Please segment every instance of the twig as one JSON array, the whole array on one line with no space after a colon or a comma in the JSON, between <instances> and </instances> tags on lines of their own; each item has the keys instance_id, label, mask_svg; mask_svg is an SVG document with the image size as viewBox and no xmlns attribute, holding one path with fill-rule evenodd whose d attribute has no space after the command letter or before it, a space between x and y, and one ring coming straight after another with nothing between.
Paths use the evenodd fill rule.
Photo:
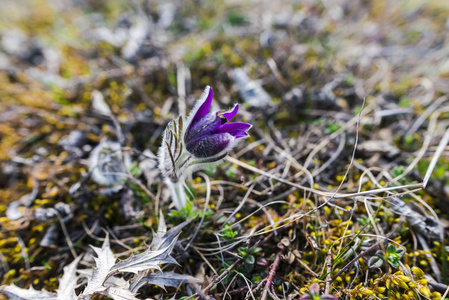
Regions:
<instances>
[{"instance_id":1,"label":"twig","mask_svg":"<svg viewBox=\"0 0 449 300\"><path fill-rule=\"evenodd\" d=\"M125 143L125 139L119 122L115 115L112 113L109 115L113 123L116 130L117 139L120 145L123 146L124 146Z\"/></svg>"},{"instance_id":2,"label":"twig","mask_svg":"<svg viewBox=\"0 0 449 300\"><path fill-rule=\"evenodd\" d=\"M416 120L414 123L406 133L407 134L404 135L409 136L413 135L430 115L449 98L445 97L447 96L442 96L434 101Z\"/></svg>"},{"instance_id":3,"label":"twig","mask_svg":"<svg viewBox=\"0 0 449 300\"><path fill-rule=\"evenodd\" d=\"M282 74L279 69L275 61L272 57L270 57L267 59L267 63L276 78L283 87L284 88L286 88L288 85L287 81L283 78Z\"/></svg>"},{"instance_id":4,"label":"twig","mask_svg":"<svg viewBox=\"0 0 449 300\"><path fill-rule=\"evenodd\" d=\"M434 278L427 274L423 276L428 280L428 285L433 288L433 290L437 291L442 294L446 292L447 289L449 292L449 286L445 284L436 282ZM443 296L441 299L445 299Z\"/></svg>"},{"instance_id":5,"label":"twig","mask_svg":"<svg viewBox=\"0 0 449 300\"><path fill-rule=\"evenodd\" d=\"M203 254L195 247L192 248L200 255L200 256L211 269L215 274L216 275L218 275L218 273L215 269Z\"/></svg>"},{"instance_id":6,"label":"twig","mask_svg":"<svg viewBox=\"0 0 449 300\"><path fill-rule=\"evenodd\" d=\"M417 153L416 156L411 163L409 163L406 169L400 175L389 181L389 184L397 184L401 178L403 178L412 171L415 167L422 159L427 151L427 150L430 145L432 138L434 134L438 119L439 116L441 112L437 111L432 114L430 118L427 134L425 135L423 143L420 149Z\"/></svg>"},{"instance_id":7,"label":"twig","mask_svg":"<svg viewBox=\"0 0 449 300\"><path fill-rule=\"evenodd\" d=\"M257 179L250 187L247 191L245 195L238 206L231 214L226 220L223 224L227 224L231 218L235 216L239 210L243 207L245 203L252 191L257 182Z\"/></svg>"},{"instance_id":8,"label":"twig","mask_svg":"<svg viewBox=\"0 0 449 300\"><path fill-rule=\"evenodd\" d=\"M153 194L143 183L128 172L129 173L119 172L104 172L104 174L111 175L119 175L125 177L131 181L135 184L139 186L146 194L152 198L152 200L156 200L156 198Z\"/></svg>"},{"instance_id":9,"label":"twig","mask_svg":"<svg viewBox=\"0 0 449 300\"><path fill-rule=\"evenodd\" d=\"M248 286L246 286L233 290L226 292L227 295L230 295L239 294L243 292L244 292L249 289ZM221 297L225 295L225 293L220 293L218 294L214 294L215 298L220 297L221 300Z\"/></svg>"},{"instance_id":10,"label":"twig","mask_svg":"<svg viewBox=\"0 0 449 300\"><path fill-rule=\"evenodd\" d=\"M355 116L343 126L334 132L325 139L316 147L313 150L308 156L305 163L304 164L304 168L308 168L308 167L311 163L315 154L319 152L322 148L339 135L343 132L359 122L362 115L364 116L373 109L373 104L371 104L367 106L365 110L361 111L360 112L357 116Z\"/></svg>"},{"instance_id":11,"label":"twig","mask_svg":"<svg viewBox=\"0 0 449 300\"><path fill-rule=\"evenodd\" d=\"M343 273L354 263L361 257L372 251L377 250L378 250L379 246L380 246L380 242L377 242L364 251L359 254L352 260L346 265L333 277L329 283L329 285L337 278Z\"/></svg>"},{"instance_id":12,"label":"twig","mask_svg":"<svg viewBox=\"0 0 449 300\"><path fill-rule=\"evenodd\" d=\"M203 294L205 294L211 290L214 286L216 284L220 282L234 269L237 264L241 262L242 259L237 259L234 263L227 268L222 274L214 279L207 287L202 290ZM198 295L200 294L196 293L183 300L186 300L192 299L194 298L200 296Z\"/></svg>"},{"instance_id":13,"label":"twig","mask_svg":"<svg viewBox=\"0 0 449 300\"><path fill-rule=\"evenodd\" d=\"M377 250L380 246L382 241L378 241L370 247L364 251L359 254L352 260L339 271L331 280L330 284L338 277L344 272L361 257L372 251ZM397 223L392 229L392 230L383 238L388 239L396 232L399 227L399 223Z\"/></svg>"},{"instance_id":14,"label":"twig","mask_svg":"<svg viewBox=\"0 0 449 300\"><path fill-rule=\"evenodd\" d=\"M276 294L274 290L274 288L272 285L271 287L268 291L268 294L275 300L281 300Z\"/></svg>"},{"instance_id":15,"label":"twig","mask_svg":"<svg viewBox=\"0 0 449 300\"><path fill-rule=\"evenodd\" d=\"M325 288L325 294L329 294L330 290L330 287L332 279L331 274L332 276L332 255L331 248L329 248L327 256L327 273Z\"/></svg>"},{"instance_id":16,"label":"twig","mask_svg":"<svg viewBox=\"0 0 449 300\"><path fill-rule=\"evenodd\" d=\"M416 235L419 241L423 248L426 252L426 255L430 263L431 268L435 275L437 281L440 282L441 282L441 273L432 254L430 253L432 253L423 235L418 232L417 231Z\"/></svg>"},{"instance_id":17,"label":"twig","mask_svg":"<svg viewBox=\"0 0 449 300\"><path fill-rule=\"evenodd\" d=\"M266 279L261 280L258 284L253 290L253 292L254 292L261 288L266 281L268 279L264 278Z\"/></svg>"},{"instance_id":18,"label":"twig","mask_svg":"<svg viewBox=\"0 0 449 300\"><path fill-rule=\"evenodd\" d=\"M241 293L249 289L248 285L234 290L228 291L226 294L232 295ZM252 289L253 294L256 291L261 288L266 281L268 279L264 279L260 281L255 288ZM219 294L214 294L215 297L221 297L225 295L225 293L217 293Z\"/></svg>"},{"instance_id":19,"label":"twig","mask_svg":"<svg viewBox=\"0 0 449 300\"><path fill-rule=\"evenodd\" d=\"M448 296L449 290L449 286L448 286L441 299L446 299L447 294Z\"/></svg>"},{"instance_id":20,"label":"twig","mask_svg":"<svg viewBox=\"0 0 449 300\"><path fill-rule=\"evenodd\" d=\"M271 286L276 273L278 267L280 263L281 252L278 252L276 256L274 261L269 272L269 275L267 279L266 284L261 297L260 299L262 300L266 300L268 295L269 290Z\"/></svg>"},{"instance_id":21,"label":"twig","mask_svg":"<svg viewBox=\"0 0 449 300\"><path fill-rule=\"evenodd\" d=\"M201 299L208 300L212 299L212 298L204 293L196 283L192 283L188 285L193 288L200 297Z\"/></svg>"},{"instance_id":22,"label":"twig","mask_svg":"<svg viewBox=\"0 0 449 300\"><path fill-rule=\"evenodd\" d=\"M124 243L119 239L118 238L115 234L112 229L108 227L105 231L111 235L112 237L116 242L118 244L128 250L134 250L132 249L134 248L130 247Z\"/></svg>"},{"instance_id":23,"label":"twig","mask_svg":"<svg viewBox=\"0 0 449 300\"><path fill-rule=\"evenodd\" d=\"M5 273L9 271L10 270L9 265L7 260L1 251L0 252L0 260L3 268L5 272Z\"/></svg>"},{"instance_id":24,"label":"twig","mask_svg":"<svg viewBox=\"0 0 449 300\"><path fill-rule=\"evenodd\" d=\"M71 240L68 232L64 222L61 215L60 214L57 210L53 208L52 211L54 212L58 219L65 237L66 241L71 252L75 260L78 256L76 252L75 249L75 248Z\"/></svg>"},{"instance_id":25,"label":"twig","mask_svg":"<svg viewBox=\"0 0 449 300\"><path fill-rule=\"evenodd\" d=\"M156 199L155 195L149 191L149 190L142 182L131 175L130 174L126 174L126 177L132 181L132 182L136 184L149 196L154 200Z\"/></svg>"},{"instance_id":26,"label":"twig","mask_svg":"<svg viewBox=\"0 0 449 300\"><path fill-rule=\"evenodd\" d=\"M17 235L17 241L20 247L22 256L23 257L26 270L29 270L30 268L30 258L27 251L26 246L23 240L20 236L21 235Z\"/></svg>"},{"instance_id":27,"label":"twig","mask_svg":"<svg viewBox=\"0 0 449 300\"><path fill-rule=\"evenodd\" d=\"M336 150L328 160L324 163L316 170L312 173L312 176L316 176L319 174L329 166L331 165L333 161L334 161L339 157L340 157L346 143L346 134L343 132L340 139L340 142L337 149Z\"/></svg>"}]
</instances>

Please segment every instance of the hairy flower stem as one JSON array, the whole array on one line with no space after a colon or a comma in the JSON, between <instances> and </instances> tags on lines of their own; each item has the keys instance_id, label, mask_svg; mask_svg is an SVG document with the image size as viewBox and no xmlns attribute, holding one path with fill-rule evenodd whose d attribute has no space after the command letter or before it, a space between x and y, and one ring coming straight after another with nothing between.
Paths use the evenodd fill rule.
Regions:
<instances>
[{"instance_id":1,"label":"hairy flower stem","mask_svg":"<svg viewBox=\"0 0 449 300\"><path fill-rule=\"evenodd\" d=\"M186 207L186 196L184 188L184 180L180 180L176 182L175 183L168 179L165 179L166 183L170 190L170 193L174 204L177 210L181 211L183 207Z\"/></svg>"}]
</instances>

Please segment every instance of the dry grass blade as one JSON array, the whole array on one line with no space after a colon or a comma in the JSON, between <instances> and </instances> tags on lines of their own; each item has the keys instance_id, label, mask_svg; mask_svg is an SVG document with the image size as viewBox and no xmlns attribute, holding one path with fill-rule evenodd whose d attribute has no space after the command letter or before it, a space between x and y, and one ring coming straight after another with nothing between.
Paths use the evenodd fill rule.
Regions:
<instances>
[{"instance_id":1,"label":"dry grass blade","mask_svg":"<svg viewBox=\"0 0 449 300\"><path fill-rule=\"evenodd\" d=\"M447 128L435 152L429 165L423 180L423 188L427 188L426 187L430 178L439 158L440 158L442 154L449 142L449 128Z\"/></svg>"},{"instance_id":2,"label":"dry grass blade","mask_svg":"<svg viewBox=\"0 0 449 300\"><path fill-rule=\"evenodd\" d=\"M310 192L317 195L333 197L334 198L349 198L366 195L377 194L404 189L419 188L423 188L423 183L405 185L390 187L375 189L367 191L352 193L337 193L327 192L320 190L300 185L281 178L254 167L250 165L235 159L231 157L228 157L227 160L232 163L257 173L278 181L296 188Z\"/></svg>"}]
</instances>

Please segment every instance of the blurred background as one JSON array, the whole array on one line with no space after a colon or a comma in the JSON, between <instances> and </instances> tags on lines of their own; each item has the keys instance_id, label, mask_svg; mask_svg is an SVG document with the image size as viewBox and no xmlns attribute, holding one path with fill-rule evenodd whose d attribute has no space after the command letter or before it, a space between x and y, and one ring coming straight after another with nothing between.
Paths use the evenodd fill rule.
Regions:
<instances>
[{"instance_id":1,"label":"blurred background","mask_svg":"<svg viewBox=\"0 0 449 300\"><path fill-rule=\"evenodd\" d=\"M414 177L402 184L421 180L449 120L445 104L449 90L449 1L361 0L246 1L242 0L215 1L209 0L164 1L142 0L2 0L0 6L0 197L2 284L14 282L54 290L63 266L69 262L70 255L57 219L50 217L36 217L36 210L67 203L72 205L59 211L72 217L67 223L71 239L82 253L94 240L85 239L87 228L96 228L95 234L102 234L101 228L137 223L135 231L116 231L119 238L131 238L141 234L136 243L146 241L149 228L155 228L158 207L168 208L170 203L157 184L158 172L154 163L142 169L148 188L163 199L160 205L152 203L136 186L132 188L136 199L123 192L106 197L93 181L83 181L88 172L87 161L90 151L104 138L117 139L115 127L102 103L106 103L122 128L125 146L134 150L133 156L146 150L156 154L166 123L181 113L185 115L207 85L213 86L215 104L222 108L232 107L234 103L242 103L238 121L254 123L250 139L233 152L234 156L260 168L281 166L280 173L294 175L284 158L273 150L279 147L314 171L337 152L325 172L317 172L315 183L323 187L338 186L350 160L355 139L355 119L366 99L365 110L361 120L360 143L356 158L367 167L383 168L395 176L401 175L423 143L430 127L434 137L426 142L429 147L412 173ZM443 163L429 185L427 201L439 209L448 203L447 175L449 165L443 157ZM229 165L221 170L209 170L209 175L232 181L253 180L253 175ZM236 207L246 191L225 188L227 201L214 202L215 209ZM306 159L315 146L347 124L345 140L338 134L311 160ZM289 196L288 188L277 185L269 194L254 196L259 202ZM425 119L438 108L441 112L438 121L429 127ZM342 189L354 190L361 166L349 181ZM278 218L286 211L273 209L269 213ZM222 195L222 190L213 190L213 196ZM204 193L204 186L197 186L198 193ZM302 278L297 283L300 287L307 281ZM95 100L99 90L102 100ZM252 211L243 209L242 215Z\"/></svg>"}]
</instances>

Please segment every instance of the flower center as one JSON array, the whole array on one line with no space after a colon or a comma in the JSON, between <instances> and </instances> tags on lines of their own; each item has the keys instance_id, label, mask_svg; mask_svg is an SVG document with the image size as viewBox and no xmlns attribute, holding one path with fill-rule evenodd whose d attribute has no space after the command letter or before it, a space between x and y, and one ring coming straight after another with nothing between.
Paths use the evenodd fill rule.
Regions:
<instances>
[{"instance_id":1,"label":"flower center","mask_svg":"<svg viewBox=\"0 0 449 300\"><path fill-rule=\"evenodd\" d=\"M225 110L221 110L217 112L217 116L220 118L221 124L222 125L226 123L228 122L226 121L228 121L226 117L221 114L224 112L225 112Z\"/></svg>"}]
</instances>

